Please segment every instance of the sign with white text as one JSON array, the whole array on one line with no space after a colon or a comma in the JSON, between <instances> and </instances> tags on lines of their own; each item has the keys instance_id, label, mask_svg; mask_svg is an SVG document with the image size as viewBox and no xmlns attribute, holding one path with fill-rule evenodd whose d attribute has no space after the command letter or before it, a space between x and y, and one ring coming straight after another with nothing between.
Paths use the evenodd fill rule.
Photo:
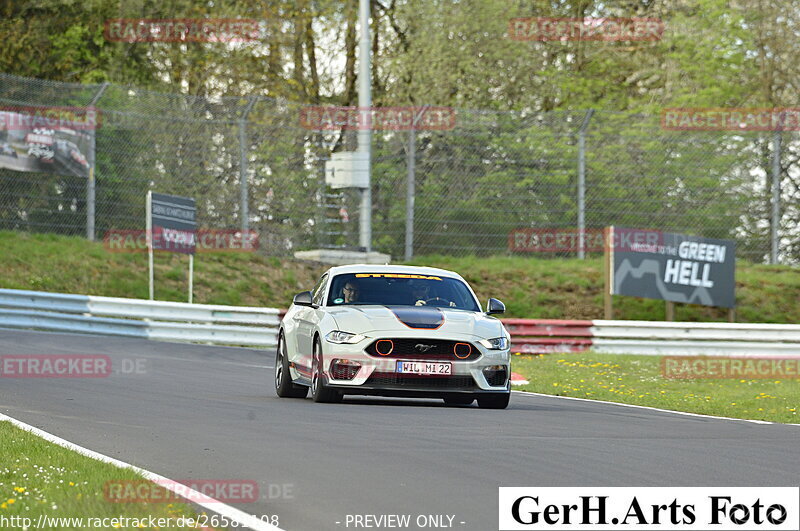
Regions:
<instances>
[{"instance_id":1,"label":"sign with white text","mask_svg":"<svg viewBox=\"0 0 800 531\"><path fill-rule=\"evenodd\" d=\"M664 300L668 301L731 308L735 307L735 242L731 240L705 238L657 231L611 227L609 236L612 268L610 294L623 295Z\"/></svg>"}]
</instances>

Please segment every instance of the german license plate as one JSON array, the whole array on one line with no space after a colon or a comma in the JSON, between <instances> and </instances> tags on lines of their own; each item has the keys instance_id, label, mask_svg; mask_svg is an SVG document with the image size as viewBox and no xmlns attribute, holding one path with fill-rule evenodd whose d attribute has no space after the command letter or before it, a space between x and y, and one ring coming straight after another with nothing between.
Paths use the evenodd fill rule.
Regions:
<instances>
[{"instance_id":1,"label":"german license plate","mask_svg":"<svg viewBox=\"0 0 800 531\"><path fill-rule=\"evenodd\" d=\"M424 375L443 375L448 376L452 374L452 367L451 363L412 362L398 361L396 369L397 374L398 373Z\"/></svg>"}]
</instances>

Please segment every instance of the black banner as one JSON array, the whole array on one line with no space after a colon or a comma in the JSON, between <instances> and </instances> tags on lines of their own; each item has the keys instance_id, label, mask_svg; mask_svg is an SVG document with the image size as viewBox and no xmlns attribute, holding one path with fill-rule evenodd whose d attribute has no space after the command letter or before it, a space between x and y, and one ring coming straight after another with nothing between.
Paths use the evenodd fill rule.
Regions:
<instances>
[{"instance_id":1,"label":"black banner","mask_svg":"<svg viewBox=\"0 0 800 531\"><path fill-rule=\"evenodd\" d=\"M731 240L714 239L655 231L611 227L613 261L611 294L657 299L676 302L731 308L735 307L735 242Z\"/></svg>"},{"instance_id":2,"label":"black banner","mask_svg":"<svg viewBox=\"0 0 800 531\"><path fill-rule=\"evenodd\" d=\"M195 254L196 248L196 208L195 199L156 193L151 193L152 242L154 250L163 250L187 254Z\"/></svg>"}]
</instances>

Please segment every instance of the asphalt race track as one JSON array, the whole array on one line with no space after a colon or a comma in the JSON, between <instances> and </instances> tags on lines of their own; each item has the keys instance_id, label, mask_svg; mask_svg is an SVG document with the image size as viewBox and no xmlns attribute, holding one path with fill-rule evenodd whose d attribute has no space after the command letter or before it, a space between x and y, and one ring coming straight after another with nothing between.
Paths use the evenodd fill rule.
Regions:
<instances>
[{"instance_id":1,"label":"asphalt race track","mask_svg":"<svg viewBox=\"0 0 800 531\"><path fill-rule=\"evenodd\" d=\"M174 479L247 479L259 482L261 501L234 505L254 515L279 514L281 529L310 531L345 529L346 514L411 514L413 523L418 514L454 515L453 528L480 531L497 529L498 486L797 486L800 476L800 461L797 457L800 427L755 424L687 416L604 404L515 394L507 411L480 410L476 407L447 407L440 401L351 397L341 404L314 404L311 400L278 399L272 387L274 355L254 350L153 342L145 340L0 330L0 354L105 354L111 356L115 370L132 369L133 360L140 360L140 372L114 374L107 378L0 378L0 411L80 445Z\"/></svg>"}]
</instances>

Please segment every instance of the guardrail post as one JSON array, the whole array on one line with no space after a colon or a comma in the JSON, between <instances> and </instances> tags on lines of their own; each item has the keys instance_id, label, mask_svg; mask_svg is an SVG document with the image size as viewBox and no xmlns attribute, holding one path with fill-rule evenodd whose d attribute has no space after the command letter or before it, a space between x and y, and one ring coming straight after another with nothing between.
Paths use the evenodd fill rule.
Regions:
<instances>
[{"instance_id":1,"label":"guardrail post","mask_svg":"<svg viewBox=\"0 0 800 531\"><path fill-rule=\"evenodd\" d=\"M613 237L613 226L604 228L604 291L604 319L610 320L613 319L613 301L612 297L613 271L613 257L612 255L614 246Z\"/></svg>"}]
</instances>

